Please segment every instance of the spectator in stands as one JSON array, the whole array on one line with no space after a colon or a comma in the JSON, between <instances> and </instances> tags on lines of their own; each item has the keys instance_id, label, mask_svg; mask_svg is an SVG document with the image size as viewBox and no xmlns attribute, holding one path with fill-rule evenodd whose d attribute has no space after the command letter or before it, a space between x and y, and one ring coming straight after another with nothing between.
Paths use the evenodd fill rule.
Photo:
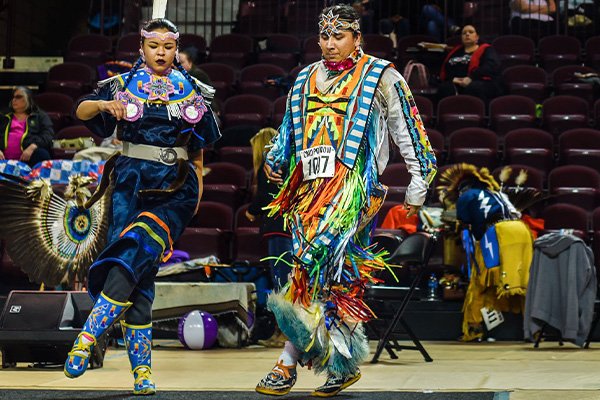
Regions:
<instances>
[{"instance_id":1,"label":"spectator in stands","mask_svg":"<svg viewBox=\"0 0 600 400\"><path fill-rule=\"evenodd\" d=\"M31 91L25 87L19 86L14 89L9 106L10 111L0 117L0 130L3 134L3 138L0 142L0 160L6 159L11 160L20 160L32 166L42 161L51 159L51 152L54 134L52 123L48 115L44 112L34 103Z\"/></svg>"},{"instance_id":2,"label":"spectator in stands","mask_svg":"<svg viewBox=\"0 0 600 400\"><path fill-rule=\"evenodd\" d=\"M407 2L392 0L380 0L374 6L375 16L379 21L379 30L382 35L390 35L394 33L396 37L392 39L395 41L398 37L406 36L410 34L411 25L409 17L411 9L411 5Z\"/></svg>"},{"instance_id":3,"label":"spectator in stands","mask_svg":"<svg viewBox=\"0 0 600 400\"><path fill-rule=\"evenodd\" d=\"M253 180L255 184L252 202L246 212L246 216L251 222L262 216L261 234L267 241L270 270L273 288L278 291L287 283L292 264L292 238L289 230L285 228L283 218L279 216L269 217L263 208L268 205L279 190L278 186L267 179L264 169L266 147L278 132L272 128L263 128L250 141L253 153ZM272 337L258 343L268 347L284 347L286 338L276 326L275 332Z\"/></svg>"},{"instance_id":4,"label":"spectator in stands","mask_svg":"<svg viewBox=\"0 0 600 400\"><path fill-rule=\"evenodd\" d=\"M487 102L491 99L501 94L500 71L500 61L494 49L488 44L479 44L479 36L473 25L467 25L462 28L461 44L450 50L441 67L440 76L441 83L438 89L438 98L442 98L458 94L464 94L478 97Z\"/></svg>"},{"instance_id":5,"label":"spectator in stands","mask_svg":"<svg viewBox=\"0 0 600 400\"><path fill-rule=\"evenodd\" d=\"M542 37L547 36L552 32L554 17L553 15L556 11L556 5L555 0L511 0L510 4L511 10L510 29L511 33L529 37L535 41Z\"/></svg>"},{"instance_id":6,"label":"spectator in stands","mask_svg":"<svg viewBox=\"0 0 600 400\"><path fill-rule=\"evenodd\" d=\"M291 255L292 243L291 236L288 230L284 228L283 218L278 216L268 217L263 209L266 206L270 203L279 190L277 185L267 180L266 174L263 169L265 152L269 150L266 147L277 133L276 129L270 128L264 128L259 131L250 141L253 153L253 180L255 184L253 200L246 212L246 217L251 221L255 221L258 216L262 215L263 219L261 229L261 233L268 240L269 256L274 257L282 257L281 260L270 259L271 271L271 275L274 288L280 289L287 283L289 271L291 273Z\"/></svg>"},{"instance_id":7,"label":"spectator in stands","mask_svg":"<svg viewBox=\"0 0 600 400\"><path fill-rule=\"evenodd\" d=\"M197 58L197 49L194 47L188 47L184 49L179 51L179 58L181 66L193 77L197 79L201 82L212 87L212 83L208 74L194 64L194 63Z\"/></svg>"},{"instance_id":8,"label":"spectator in stands","mask_svg":"<svg viewBox=\"0 0 600 400\"><path fill-rule=\"evenodd\" d=\"M439 42L445 42L445 29L448 29L448 33L455 34L460 31L460 27L456 24L455 19L449 16L445 15L445 10L443 10L439 0L435 0L431 1L427 1L421 12L421 21L425 28L427 34L438 39ZM446 9L450 15L455 9L454 2L449 2L450 4L446 6Z\"/></svg>"}]
</instances>

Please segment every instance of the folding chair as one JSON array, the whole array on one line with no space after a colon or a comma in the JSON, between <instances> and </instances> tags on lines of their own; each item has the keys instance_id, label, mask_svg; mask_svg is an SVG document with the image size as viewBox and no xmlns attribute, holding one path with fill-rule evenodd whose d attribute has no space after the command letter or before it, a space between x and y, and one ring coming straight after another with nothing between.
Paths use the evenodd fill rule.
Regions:
<instances>
[{"instance_id":1,"label":"folding chair","mask_svg":"<svg viewBox=\"0 0 600 400\"><path fill-rule=\"evenodd\" d=\"M403 317L406 308L414 293L428 263L434 247L437 237L426 232L417 232L404 239L390 258L390 263L416 267L417 271L416 275L412 280L409 288L388 286L371 286L367 288L366 295L368 299L385 302L402 301L382 336L382 330L378 332L379 342L371 363L377 363L380 355L385 348L393 360L398 358L394 350L418 350L423 356L426 362L433 361L417 337ZM405 333L413 343L413 346L400 345L392 336L400 333ZM398 323L402 327L403 331L396 330Z\"/></svg>"}]
</instances>

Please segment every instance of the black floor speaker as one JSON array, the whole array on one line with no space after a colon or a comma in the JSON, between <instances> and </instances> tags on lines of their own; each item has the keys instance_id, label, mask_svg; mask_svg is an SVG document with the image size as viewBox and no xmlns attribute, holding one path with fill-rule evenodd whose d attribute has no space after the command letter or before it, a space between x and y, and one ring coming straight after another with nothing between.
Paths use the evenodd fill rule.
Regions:
<instances>
[{"instance_id":1,"label":"black floor speaker","mask_svg":"<svg viewBox=\"0 0 600 400\"><path fill-rule=\"evenodd\" d=\"M86 292L58 291L13 291L9 293L0 318L0 348L2 355L2 368L13 367L19 362L30 362L43 365L59 364L64 363L75 339L79 333L93 306L92 300ZM96 368L102 367L107 342L101 336L93 350L90 360L90 368Z\"/></svg>"}]
</instances>

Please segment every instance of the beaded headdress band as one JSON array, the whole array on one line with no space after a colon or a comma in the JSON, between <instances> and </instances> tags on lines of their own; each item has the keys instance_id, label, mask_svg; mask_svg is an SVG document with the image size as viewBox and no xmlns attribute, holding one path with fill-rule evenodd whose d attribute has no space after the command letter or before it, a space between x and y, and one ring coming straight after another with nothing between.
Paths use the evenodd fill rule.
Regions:
<instances>
[{"instance_id":1,"label":"beaded headdress band","mask_svg":"<svg viewBox=\"0 0 600 400\"><path fill-rule=\"evenodd\" d=\"M328 36L332 36L334 34L339 34L343 30L351 30L355 32L360 32L360 25L359 20L355 20L351 22L342 20L339 19L339 14L333 14L332 9L326 14L321 14L319 24L319 33L324 34Z\"/></svg>"},{"instance_id":2,"label":"beaded headdress band","mask_svg":"<svg viewBox=\"0 0 600 400\"><path fill-rule=\"evenodd\" d=\"M162 41L164 41L168 39L178 40L179 36L179 32L175 33L171 32L163 32L165 33L157 32L153 31L149 32L143 29L141 31L141 36L147 39L158 39Z\"/></svg>"}]
</instances>

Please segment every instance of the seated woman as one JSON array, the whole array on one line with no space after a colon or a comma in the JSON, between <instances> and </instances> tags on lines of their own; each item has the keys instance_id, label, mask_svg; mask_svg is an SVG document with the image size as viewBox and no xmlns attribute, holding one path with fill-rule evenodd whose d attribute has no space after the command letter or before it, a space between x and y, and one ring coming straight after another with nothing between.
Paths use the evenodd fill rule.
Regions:
<instances>
[{"instance_id":1,"label":"seated woman","mask_svg":"<svg viewBox=\"0 0 600 400\"><path fill-rule=\"evenodd\" d=\"M0 160L19 160L33 166L42 161L51 159L51 152L54 134L52 124L48 115L37 107L33 100L31 90L20 86L14 89L12 98L9 104L10 112L4 115L0 115L0 130L3 134L3 138L0 142Z\"/></svg>"},{"instance_id":2,"label":"seated woman","mask_svg":"<svg viewBox=\"0 0 600 400\"><path fill-rule=\"evenodd\" d=\"M441 84L438 89L438 95L439 99L453 95L462 94L476 96L487 102L501 94L501 85L499 80L500 72L500 62L496 52L489 44L479 44L479 36L474 26L468 24L462 28L461 39L462 43L450 50L442 65L440 73Z\"/></svg>"}]
</instances>

